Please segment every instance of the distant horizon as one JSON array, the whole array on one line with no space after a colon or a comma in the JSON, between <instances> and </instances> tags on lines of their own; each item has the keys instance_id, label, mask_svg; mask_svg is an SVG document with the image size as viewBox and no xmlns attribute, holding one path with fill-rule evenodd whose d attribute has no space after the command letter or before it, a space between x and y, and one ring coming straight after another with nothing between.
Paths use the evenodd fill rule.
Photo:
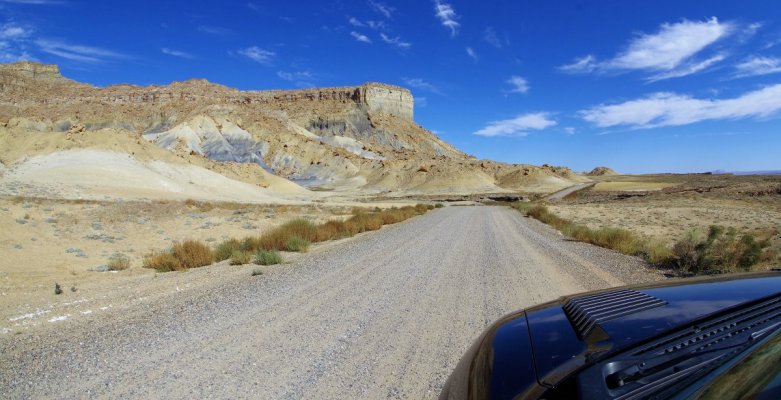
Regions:
<instances>
[{"instance_id":1,"label":"distant horizon","mask_svg":"<svg viewBox=\"0 0 781 400\"><path fill-rule=\"evenodd\" d=\"M509 0L499 0L490 7L463 0L397 1L392 3L375 0L332 4L299 0L272 4L256 2L225 4L179 2L99 3L64 0L0 0L0 63L27 60L58 65L65 77L100 87L113 84L162 85L196 78L241 90L287 90L311 87L344 87L376 82L409 88L415 97L415 121L467 154L508 163L563 165L580 172L602 165L629 174L781 170L778 154L781 147L781 21L771 18L781 15L781 4L752 0L738 4L725 0L681 4L671 0L629 2L614 4L564 1L553 4L523 4Z\"/></svg>"}]
</instances>

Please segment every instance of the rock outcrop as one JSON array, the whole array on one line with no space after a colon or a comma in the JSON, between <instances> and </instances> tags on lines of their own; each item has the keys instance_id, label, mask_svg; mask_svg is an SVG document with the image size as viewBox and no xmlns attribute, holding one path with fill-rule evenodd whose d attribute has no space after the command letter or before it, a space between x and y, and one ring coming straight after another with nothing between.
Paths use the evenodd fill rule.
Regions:
<instances>
[{"instance_id":1,"label":"rock outcrop","mask_svg":"<svg viewBox=\"0 0 781 400\"><path fill-rule=\"evenodd\" d=\"M253 163L274 174L306 186L332 190L356 190L367 193L461 193L553 190L581 179L566 168L554 168L476 160L443 141L414 122L414 101L409 89L378 83L367 83L359 86L297 90L243 91L196 79L164 85L141 86L122 84L100 88L63 78L56 66L25 62L0 65L0 124L11 130L29 132L121 132L135 136L184 157L205 157L215 161Z\"/></svg>"}]
</instances>

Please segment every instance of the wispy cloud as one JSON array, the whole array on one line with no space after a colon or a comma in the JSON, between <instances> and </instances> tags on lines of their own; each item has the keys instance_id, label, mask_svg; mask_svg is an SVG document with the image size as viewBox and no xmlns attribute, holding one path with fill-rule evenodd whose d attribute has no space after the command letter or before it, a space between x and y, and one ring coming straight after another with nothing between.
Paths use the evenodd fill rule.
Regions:
<instances>
[{"instance_id":1,"label":"wispy cloud","mask_svg":"<svg viewBox=\"0 0 781 400\"><path fill-rule=\"evenodd\" d=\"M388 19L392 18L392 15L395 10L395 8L389 6L381 2L370 0L368 3L373 10L381 14Z\"/></svg>"},{"instance_id":2,"label":"wispy cloud","mask_svg":"<svg viewBox=\"0 0 781 400\"><path fill-rule=\"evenodd\" d=\"M366 25L361 21L354 17L349 17L348 19L348 23L353 26L358 27L365 27Z\"/></svg>"},{"instance_id":3,"label":"wispy cloud","mask_svg":"<svg viewBox=\"0 0 781 400\"><path fill-rule=\"evenodd\" d=\"M642 34L630 40L625 50L608 60L599 62L592 54L575 59L573 63L560 66L559 70L568 73L583 73L638 70L655 73L648 80L658 80L685 76L701 71L725 58L723 54L712 56L705 60L696 60L695 56L713 44L731 35L735 30L735 24L720 21L715 17L705 21L690 21L685 19L677 23L663 23L657 32L650 34Z\"/></svg>"},{"instance_id":4,"label":"wispy cloud","mask_svg":"<svg viewBox=\"0 0 781 400\"><path fill-rule=\"evenodd\" d=\"M281 79L292 82L299 87L313 87L314 85L311 81L315 78L313 73L306 71L291 72L285 71L278 71L277 76Z\"/></svg>"},{"instance_id":5,"label":"wispy cloud","mask_svg":"<svg viewBox=\"0 0 781 400\"><path fill-rule=\"evenodd\" d=\"M127 55L114 51L97 47L88 46L68 43L64 41L56 39L39 39L34 41L40 51L65 59L78 62L93 63L98 63L113 60L129 58Z\"/></svg>"},{"instance_id":6,"label":"wispy cloud","mask_svg":"<svg viewBox=\"0 0 781 400\"><path fill-rule=\"evenodd\" d=\"M563 129L566 134L569 135L574 135L576 132L576 128L572 127L564 127Z\"/></svg>"},{"instance_id":7,"label":"wispy cloud","mask_svg":"<svg viewBox=\"0 0 781 400\"><path fill-rule=\"evenodd\" d=\"M371 39L367 36L363 34L359 33L355 31L351 31L350 34L354 39L360 42L370 44L372 43Z\"/></svg>"},{"instance_id":8,"label":"wispy cloud","mask_svg":"<svg viewBox=\"0 0 781 400\"><path fill-rule=\"evenodd\" d=\"M686 125L702 121L715 120L768 117L781 111L781 83L746 93L738 97L725 99L699 99L684 95L667 92L655 93L643 98L627 101L622 103L596 106L579 112L583 119L600 127L624 126L636 129Z\"/></svg>"},{"instance_id":9,"label":"wispy cloud","mask_svg":"<svg viewBox=\"0 0 781 400\"><path fill-rule=\"evenodd\" d=\"M490 122L487 126L473 133L476 135L489 137L502 136L526 136L532 131L537 131L546 129L553 126L557 125L556 121L552 119L550 113L542 112L528 113L519 115L514 118Z\"/></svg>"},{"instance_id":10,"label":"wispy cloud","mask_svg":"<svg viewBox=\"0 0 781 400\"><path fill-rule=\"evenodd\" d=\"M650 76L645 79L650 82L651 82L690 75L704 70L722 61L727 58L726 54L718 54L702 61L685 65L670 71Z\"/></svg>"},{"instance_id":11,"label":"wispy cloud","mask_svg":"<svg viewBox=\"0 0 781 400\"><path fill-rule=\"evenodd\" d=\"M451 5L440 0L434 0L435 15L440 21L443 26L451 30L451 37L453 37L457 34L461 24L457 21L458 17L454 9Z\"/></svg>"},{"instance_id":12,"label":"wispy cloud","mask_svg":"<svg viewBox=\"0 0 781 400\"><path fill-rule=\"evenodd\" d=\"M479 61L479 57L475 51L470 47L466 47L465 50L468 56L476 63Z\"/></svg>"},{"instance_id":13,"label":"wispy cloud","mask_svg":"<svg viewBox=\"0 0 781 400\"><path fill-rule=\"evenodd\" d=\"M399 37L394 37L392 38L387 35L383 33L380 33L380 36L383 41L388 44L395 46L400 49L404 50L408 49L412 46L411 43L405 42Z\"/></svg>"},{"instance_id":14,"label":"wispy cloud","mask_svg":"<svg viewBox=\"0 0 781 400\"><path fill-rule=\"evenodd\" d=\"M251 46L251 47L243 49L238 50L237 53L250 59L258 63L265 65L271 65L276 55L276 53L272 51L265 50L256 46Z\"/></svg>"},{"instance_id":15,"label":"wispy cloud","mask_svg":"<svg viewBox=\"0 0 781 400\"><path fill-rule=\"evenodd\" d=\"M169 55L176 57L190 59L194 58L191 54L183 51L173 49L165 48L161 48L161 52L164 54Z\"/></svg>"},{"instance_id":16,"label":"wispy cloud","mask_svg":"<svg viewBox=\"0 0 781 400\"><path fill-rule=\"evenodd\" d=\"M521 94L529 92L529 85L527 80L519 76L510 76L512 77L505 82L512 87L504 92L509 93L519 93Z\"/></svg>"},{"instance_id":17,"label":"wispy cloud","mask_svg":"<svg viewBox=\"0 0 781 400\"><path fill-rule=\"evenodd\" d=\"M11 23L7 23L0 26L0 40L16 40L28 37L33 33L32 29L24 27Z\"/></svg>"},{"instance_id":18,"label":"wispy cloud","mask_svg":"<svg viewBox=\"0 0 781 400\"><path fill-rule=\"evenodd\" d=\"M428 103L427 101L427 97L423 97L415 96L414 98L414 102L415 106L420 107L427 107Z\"/></svg>"},{"instance_id":19,"label":"wispy cloud","mask_svg":"<svg viewBox=\"0 0 781 400\"><path fill-rule=\"evenodd\" d=\"M385 31L389 30L388 25L383 21L378 21L368 20L364 22L354 17L349 17L348 22L351 26L358 27L367 27L371 29L381 31Z\"/></svg>"},{"instance_id":20,"label":"wispy cloud","mask_svg":"<svg viewBox=\"0 0 781 400\"><path fill-rule=\"evenodd\" d=\"M781 58L773 57L751 56L735 66L737 72L735 76L738 77L743 77L763 75L777 73L781 72Z\"/></svg>"},{"instance_id":21,"label":"wispy cloud","mask_svg":"<svg viewBox=\"0 0 781 400\"><path fill-rule=\"evenodd\" d=\"M411 78L403 77L402 81L408 86L415 89L419 89L437 94L442 94L441 90L435 85L424 80L420 78Z\"/></svg>"},{"instance_id":22,"label":"wispy cloud","mask_svg":"<svg viewBox=\"0 0 781 400\"><path fill-rule=\"evenodd\" d=\"M199 25L196 29L200 32L212 35L223 36L229 35L233 32L228 29L220 27L207 25Z\"/></svg>"},{"instance_id":23,"label":"wispy cloud","mask_svg":"<svg viewBox=\"0 0 781 400\"><path fill-rule=\"evenodd\" d=\"M55 5L64 4L67 2L56 0L0 0L0 3L22 4L29 5Z\"/></svg>"},{"instance_id":24,"label":"wispy cloud","mask_svg":"<svg viewBox=\"0 0 781 400\"><path fill-rule=\"evenodd\" d=\"M502 42L499 38L494 28L489 26L484 30L483 39L484 41L497 48L502 48L503 46Z\"/></svg>"}]
</instances>

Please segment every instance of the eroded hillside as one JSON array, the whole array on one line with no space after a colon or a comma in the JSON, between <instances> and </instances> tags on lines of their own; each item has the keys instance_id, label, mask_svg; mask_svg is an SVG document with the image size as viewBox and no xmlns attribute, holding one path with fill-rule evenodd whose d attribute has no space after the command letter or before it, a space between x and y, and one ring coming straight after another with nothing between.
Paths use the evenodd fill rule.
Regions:
<instances>
[{"instance_id":1,"label":"eroded hillside","mask_svg":"<svg viewBox=\"0 0 781 400\"><path fill-rule=\"evenodd\" d=\"M355 87L324 88L289 91L241 91L202 80L191 80L163 86L116 85L100 88L63 78L56 66L22 62L0 65L0 118L3 146L0 157L7 175L11 175L33 156L44 157L52 153L90 148L127 154L143 163L163 159L169 163L192 164L268 190L273 190L273 179L280 177L296 183L286 188L302 187L368 194L407 194L551 191L584 179L565 168L505 164L471 158L415 123L413 117L413 97L407 89L378 83L368 83ZM170 157L152 149L151 144L166 150ZM78 162L78 157L70 157L71 162Z\"/></svg>"}]
</instances>

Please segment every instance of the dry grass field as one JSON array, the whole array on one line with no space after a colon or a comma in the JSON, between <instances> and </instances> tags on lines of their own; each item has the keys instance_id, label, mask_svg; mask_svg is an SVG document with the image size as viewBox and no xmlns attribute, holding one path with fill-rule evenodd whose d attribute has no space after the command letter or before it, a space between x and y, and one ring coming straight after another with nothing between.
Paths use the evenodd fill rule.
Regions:
<instances>
[{"instance_id":1,"label":"dry grass field","mask_svg":"<svg viewBox=\"0 0 781 400\"><path fill-rule=\"evenodd\" d=\"M698 174L666 175L616 176L593 177L600 182L595 187L572 194L562 201L547 207L554 213L559 216L594 229L606 227L623 228L648 238L660 240L669 244L684 237L689 230L696 229L706 232L713 225L735 228L740 234L749 233L760 239L769 239L771 248L777 255L781 250L781 176L743 176ZM780 264L777 258L766 263L764 267Z\"/></svg>"},{"instance_id":2,"label":"dry grass field","mask_svg":"<svg viewBox=\"0 0 781 400\"><path fill-rule=\"evenodd\" d=\"M299 218L316 223L336 218L346 218L352 215L352 206L301 206L198 202L194 201L74 201L7 197L0 200L0 283L0 330L18 329L39 317L48 319L49 311L64 303L92 300L99 297L117 296L123 286L142 293L146 290L136 281L152 279L156 274L154 270L142 267L143 259L149 252L164 249L176 243L191 239L212 246L231 238L240 238L268 231L292 219ZM54 295L56 282L64 293L60 296Z\"/></svg>"}]
</instances>

